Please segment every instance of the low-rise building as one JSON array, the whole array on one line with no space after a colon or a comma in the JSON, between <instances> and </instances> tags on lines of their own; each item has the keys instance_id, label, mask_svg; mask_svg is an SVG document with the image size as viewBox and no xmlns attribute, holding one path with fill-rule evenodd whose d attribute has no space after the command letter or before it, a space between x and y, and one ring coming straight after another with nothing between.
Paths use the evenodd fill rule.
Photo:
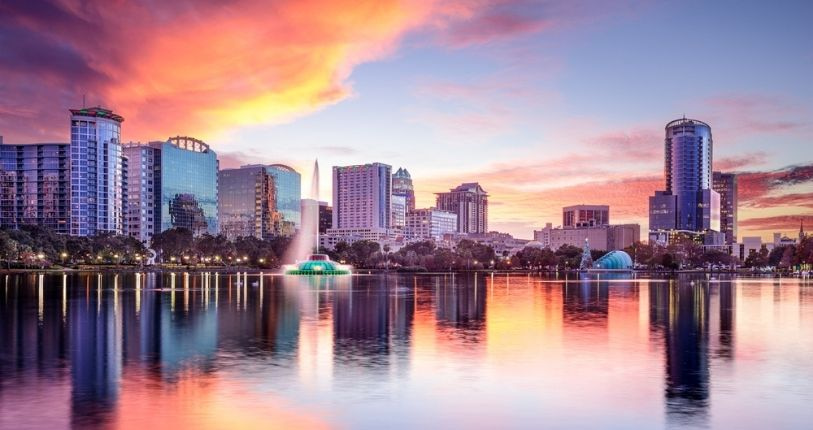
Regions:
<instances>
[{"instance_id":1,"label":"low-rise building","mask_svg":"<svg viewBox=\"0 0 813 430\"><path fill-rule=\"evenodd\" d=\"M553 228L549 222L544 229L534 231L534 240L554 251L565 245L581 247L586 239L589 241L591 248L605 251L622 250L628 247L634 243L640 241L640 226L636 224L624 224L569 228Z\"/></svg>"},{"instance_id":2,"label":"low-rise building","mask_svg":"<svg viewBox=\"0 0 813 430\"><path fill-rule=\"evenodd\" d=\"M424 209L417 209L408 213L406 217L405 236L406 241L411 242L426 240L431 240L438 242L443 240L444 235L453 234L457 231L457 214L447 211L441 210L434 208L428 208Z\"/></svg>"}]
</instances>

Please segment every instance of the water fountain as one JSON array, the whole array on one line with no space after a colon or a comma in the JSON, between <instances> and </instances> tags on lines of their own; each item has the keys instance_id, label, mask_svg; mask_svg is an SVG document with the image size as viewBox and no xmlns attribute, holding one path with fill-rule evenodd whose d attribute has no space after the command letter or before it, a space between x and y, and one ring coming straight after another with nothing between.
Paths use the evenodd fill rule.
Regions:
<instances>
[{"instance_id":1,"label":"water fountain","mask_svg":"<svg viewBox=\"0 0 813 430\"><path fill-rule=\"evenodd\" d=\"M340 264L330 260L328 255L319 253L319 169L318 160L314 164L314 169L311 190L311 200L303 209L301 224L301 228L285 257L286 261L295 261L295 264L283 265L283 273L287 275L345 275L351 273L351 266Z\"/></svg>"}]
</instances>

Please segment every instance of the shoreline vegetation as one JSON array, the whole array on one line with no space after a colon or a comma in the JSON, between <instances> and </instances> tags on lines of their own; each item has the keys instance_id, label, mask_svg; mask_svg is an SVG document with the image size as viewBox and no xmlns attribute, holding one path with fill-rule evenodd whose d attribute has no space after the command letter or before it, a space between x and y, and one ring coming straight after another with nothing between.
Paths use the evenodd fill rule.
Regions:
<instances>
[{"instance_id":1,"label":"shoreline vegetation","mask_svg":"<svg viewBox=\"0 0 813 430\"><path fill-rule=\"evenodd\" d=\"M24 226L19 229L0 229L0 271L127 271L174 272L181 271L238 272L262 270L270 271L279 270L284 263L295 263L285 256L294 239L285 237L265 239L244 236L230 241L222 235L203 235L194 237L191 231L181 228L171 229L153 236L150 251L138 240L129 236L106 234L89 237L76 237L58 234L46 228L35 226ZM354 266L354 273L379 272L432 273L462 273L483 271L499 273L578 273L583 251L578 247L565 245L556 250L528 246L509 256L507 252L499 255L488 245L464 239L452 248L437 247L433 241L412 242L393 252L388 245L382 247L374 241L340 242L332 250L318 249L319 253L327 254L333 261ZM795 245L779 246L770 251L765 248L750 254L744 262L720 250L707 250L694 241L684 240L665 246L636 243L625 249L635 263L634 273L654 273L658 274L689 273L779 274L784 275L810 271L813 266L813 237L807 236ZM593 262L604 255L607 251L591 250ZM155 256L155 264L149 264Z\"/></svg>"},{"instance_id":2,"label":"shoreline vegetation","mask_svg":"<svg viewBox=\"0 0 813 430\"><path fill-rule=\"evenodd\" d=\"M747 269L725 270L692 269L676 270L660 270L638 269L626 271L584 271L577 269L562 270L512 269L459 269L432 271L424 270L405 270L400 268L384 269L356 269L349 275L378 275L382 274L419 275L467 275L474 274L497 275L554 275L568 277L586 275L599 277L608 276L629 275L633 278L674 278L684 275L726 275L745 278L794 278L813 279L813 272L757 272ZM247 273L253 275L257 274L287 276L302 276L300 275L285 275L281 268L265 269L254 267L192 266L170 265L136 266L127 265L111 266L98 265L100 266L35 268L0 268L0 274L53 274L98 273L115 274L136 273L214 273L226 275ZM325 275L310 275L314 277ZM345 275L329 275L333 276L347 276Z\"/></svg>"}]
</instances>

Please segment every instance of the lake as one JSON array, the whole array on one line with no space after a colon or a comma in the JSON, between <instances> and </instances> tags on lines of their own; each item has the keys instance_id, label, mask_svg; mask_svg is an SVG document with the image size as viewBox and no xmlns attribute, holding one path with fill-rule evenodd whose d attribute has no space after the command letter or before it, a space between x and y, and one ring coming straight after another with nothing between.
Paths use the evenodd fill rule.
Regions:
<instances>
[{"instance_id":1,"label":"lake","mask_svg":"<svg viewBox=\"0 0 813 430\"><path fill-rule=\"evenodd\" d=\"M0 429L54 428L210 429L275 428L811 428L813 416L813 282L794 279L737 279L700 275L668 279L635 279L628 275L571 275L571 279L520 274L359 275L338 277L288 277L269 274L149 273L93 273L47 274L0 274Z\"/></svg>"}]
</instances>

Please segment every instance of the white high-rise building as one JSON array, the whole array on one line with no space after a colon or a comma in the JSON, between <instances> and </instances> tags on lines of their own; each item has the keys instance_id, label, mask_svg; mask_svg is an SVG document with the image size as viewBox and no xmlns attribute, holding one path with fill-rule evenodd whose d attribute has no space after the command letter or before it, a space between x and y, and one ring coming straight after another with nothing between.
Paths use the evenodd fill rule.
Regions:
<instances>
[{"instance_id":1,"label":"white high-rise building","mask_svg":"<svg viewBox=\"0 0 813 430\"><path fill-rule=\"evenodd\" d=\"M333 166L333 229L357 229L361 228L378 229L389 229L391 225L391 166L380 163L349 166Z\"/></svg>"},{"instance_id":2,"label":"white high-rise building","mask_svg":"<svg viewBox=\"0 0 813 430\"><path fill-rule=\"evenodd\" d=\"M127 204L125 214L125 234L136 238L148 244L156 230L156 225L160 219L160 178L156 173L156 162L160 163L160 148L163 142L151 142L147 144L143 144L136 142L123 143L123 153L128 159L128 167L127 171L128 177Z\"/></svg>"},{"instance_id":3,"label":"white high-rise building","mask_svg":"<svg viewBox=\"0 0 813 430\"><path fill-rule=\"evenodd\" d=\"M122 163L122 149L120 141L120 129L123 117L101 107L71 109L71 143L70 147L71 171L71 200L70 234L76 236L89 236L104 232L123 233L125 196L123 196L124 182Z\"/></svg>"},{"instance_id":4,"label":"white high-rise building","mask_svg":"<svg viewBox=\"0 0 813 430\"><path fill-rule=\"evenodd\" d=\"M370 240L383 243L394 239L393 222L391 166L381 163L370 163L372 164L333 167L333 202L332 227L320 239L323 247L331 248L340 242L351 243L360 240Z\"/></svg>"}]
</instances>

